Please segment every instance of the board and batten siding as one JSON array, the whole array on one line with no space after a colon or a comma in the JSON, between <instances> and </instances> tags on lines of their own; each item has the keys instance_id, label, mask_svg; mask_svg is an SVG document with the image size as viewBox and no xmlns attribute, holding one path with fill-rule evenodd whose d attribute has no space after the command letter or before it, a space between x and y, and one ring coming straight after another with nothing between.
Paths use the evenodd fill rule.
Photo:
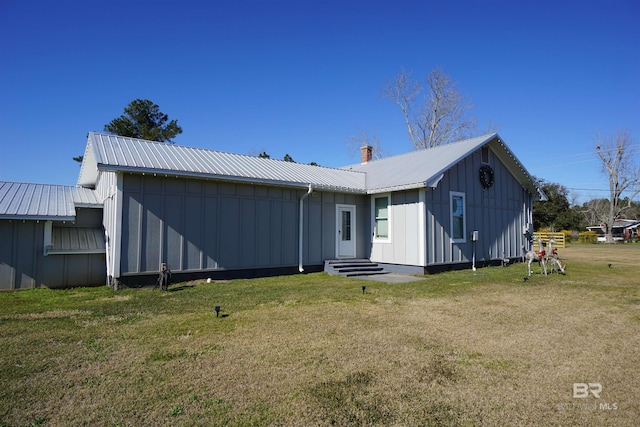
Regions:
<instances>
[{"instance_id":1,"label":"board and batten siding","mask_svg":"<svg viewBox=\"0 0 640 427\"><path fill-rule=\"evenodd\" d=\"M92 286L105 284L105 265L104 254L97 253L85 254L44 254L45 221L23 220L0 220L0 238L3 244L0 244L0 291L37 288L41 287L54 288L63 288L77 286ZM78 209L77 222L70 222L54 221L55 227L95 226L99 224L99 211L96 217L97 209Z\"/></svg>"},{"instance_id":2,"label":"board and batten siding","mask_svg":"<svg viewBox=\"0 0 640 427\"><path fill-rule=\"evenodd\" d=\"M423 217L424 205L422 189L390 193L389 218L389 228L390 238L386 240L374 240L371 246L371 252L370 259L375 262L420 266L424 266L424 243L423 228L419 225ZM371 226L368 235L373 236L373 230ZM371 198L379 197L384 195L375 195Z\"/></svg>"},{"instance_id":3,"label":"board and batten siding","mask_svg":"<svg viewBox=\"0 0 640 427\"><path fill-rule=\"evenodd\" d=\"M299 199L306 191L299 189L208 180L133 174L123 174L123 187L120 275L157 274L163 261L172 272L186 272L291 267L298 265ZM325 259L334 257L335 240L335 203L345 202L359 205L359 228L368 225L363 212L364 196L317 192L304 199L304 218L303 261L305 265L321 265ZM359 251L363 256L366 249L366 241L359 242Z\"/></svg>"},{"instance_id":4,"label":"board and batten siding","mask_svg":"<svg viewBox=\"0 0 640 427\"><path fill-rule=\"evenodd\" d=\"M523 229L527 224L532 197L517 181L504 165L494 155L490 156L490 165L494 171L494 184L488 189L483 189L478 178L478 171L481 165L480 149L464 159L447 171L436 189L426 189L426 218L427 226L426 265L472 262L473 244L470 237L471 231L478 230L479 238L475 245L476 261L491 261L506 258L516 258L522 256L522 247L526 244ZM466 242L453 244L451 237L450 192L465 193Z\"/></svg>"}]
</instances>

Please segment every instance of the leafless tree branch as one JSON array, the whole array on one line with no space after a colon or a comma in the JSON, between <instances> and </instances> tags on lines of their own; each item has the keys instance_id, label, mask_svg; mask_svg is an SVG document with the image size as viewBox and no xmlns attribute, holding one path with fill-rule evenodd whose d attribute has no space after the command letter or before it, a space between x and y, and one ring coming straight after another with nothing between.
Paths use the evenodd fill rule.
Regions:
<instances>
[{"instance_id":1,"label":"leafless tree branch","mask_svg":"<svg viewBox=\"0 0 640 427\"><path fill-rule=\"evenodd\" d=\"M613 226L616 219L620 218L623 212L631 207L631 202L640 192L640 166L636 163L632 154L633 139L631 134L627 131L617 131L610 137L597 134L596 139L596 151L602 163L603 171L608 178L609 184L609 202L608 211L603 222L606 226L606 242L613 242L612 234ZM622 195L626 192L628 196L623 199Z\"/></svg>"},{"instance_id":2,"label":"leafless tree branch","mask_svg":"<svg viewBox=\"0 0 640 427\"><path fill-rule=\"evenodd\" d=\"M411 79L411 73L403 70L386 83L383 89L383 95L393 101L400 107L407 129L409 137L416 149L422 149L431 148L467 137L476 129L476 118L467 116L473 106L458 90L455 84L447 74L439 68L434 68L425 79L425 85L416 82ZM426 93L420 98L425 86Z\"/></svg>"}]
</instances>

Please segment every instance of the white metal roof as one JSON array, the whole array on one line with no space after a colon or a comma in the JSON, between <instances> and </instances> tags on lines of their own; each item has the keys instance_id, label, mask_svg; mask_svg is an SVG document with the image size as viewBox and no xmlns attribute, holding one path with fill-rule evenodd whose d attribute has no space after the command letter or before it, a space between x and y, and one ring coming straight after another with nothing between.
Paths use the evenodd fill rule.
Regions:
<instances>
[{"instance_id":1,"label":"white metal roof","mask_svg":"<svg viewBox=\"0 0 640 427\"><path fill-rule=\"evenodd\" d=\"M533 178L496 134L490 134L426 150L422 150L338 169L316 166L183 146L90 132L78 181L79 185L90 187L95 185L99 171L104 170L166 174L170 175L302 187L310 185L315 189L354 193L369 194L437 186L445 171L487 143L517 180L538 199L546 199Z\"/></svg>"},{"instance_id":2,"label":"white metal roof","mask_svg":"<svg viewBox=\"0 0 640 427\"><path fill-rule=\"evenodd\" d=\"M92 132L89 136L78 184L84 186L94 186L99 170L106 170L158 173L180 176L207 178L301 187L305 187L310 184L317 189L361 193L365 192L365 174L330 168L236 154L123 137Z\"/></svg>"},{"instance_id":3,"label":"white metal roof","mask_svg":"<svg viewBox=\"0 0 640 427\"><path fill-rule=\"evenodd\" d=\"M505 165L518 181L522 185L530 191L535 197L543 199L546 197L540 191L535 181L504 143L498 135L494 133L449 144L425 150L419 150L404 154L349 166L345 169L366 173L366 184L367 192L371 194L425 187L435 187L446 171L484 145L488 143L492 150Z\"/></svg>"},{"instance_id":4,"label":"white metal roof","mask_svg":"<svg viewBox=\"0 0 640 427\"><path fill-rule=\"evenodd\" d=\"M0 181L0 218L36 220L40 219L75 220L75 207L96 207L103 206L94 191L86 188L60 185L24 183Z\"/></svg>"},{"instance_id":5,"label":"white metal roof","mask_svg":"<svg viewBox=\"0 0 640 427\"><path fill-rule=\"evenodd\" d=\"M48 251L51 254L55 253L59 254L66 253L105 253L105 238L104 231L100 228L72 227L54 227L52 229L52 244Z\"/></svg>"}]
</instances>

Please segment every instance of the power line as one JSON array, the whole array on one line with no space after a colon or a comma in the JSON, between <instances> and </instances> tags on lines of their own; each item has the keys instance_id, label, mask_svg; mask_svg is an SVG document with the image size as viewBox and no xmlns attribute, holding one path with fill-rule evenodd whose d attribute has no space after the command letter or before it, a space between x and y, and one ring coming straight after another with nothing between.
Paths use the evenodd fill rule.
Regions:
<instances>
[{"instance_id":1,"label":"power line","mask_svg":"<svg viewBox=\"0 0 640 427\"><path fill-rule=\"evenodd\" d=\"M578 191L594 191L605 192L609 192L609 190L603 189L598 189L580 188L572 188L566 187L567 190Z\"/></svg>"},{"instance_id":2,"label":"power line","mask_svg":"<svg viewBox=\"0 0 640 427\"><path fill-rule=\"evenodd\" d=\"M586 152L559 156L554 153L553 159L557 161L576 159L587 157L589 157L592 159L585 159L573 163L569 163L563 162L555 167L568 164L586 163L590 161L596 160L600 160L595 150L590 152ZM640 143L627 145L627 155L634 155L634 148L640 148ZM612 152L616 150L616 147L602 147L602 152ZM537 160L539 161L528 162L528 164L537 164L542 163L547 161L543 160Z\"/></svg>"}]
</instances>

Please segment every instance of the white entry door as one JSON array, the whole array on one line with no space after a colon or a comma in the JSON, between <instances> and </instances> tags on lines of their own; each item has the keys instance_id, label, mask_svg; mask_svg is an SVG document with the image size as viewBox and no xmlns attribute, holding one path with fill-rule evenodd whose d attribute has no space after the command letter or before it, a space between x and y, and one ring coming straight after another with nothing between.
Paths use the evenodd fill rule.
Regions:
<instances>
[{"instance_id":1,"label":"white entry door","mask_svg":"<svg viewBox=\"0 0 640 427\"><path fill-rule=\"evenodd\" d=\"M336 257L339 258L352 258L356 256L356 206L352 205L336 205Z\"/></svg>"}]
</instances>

